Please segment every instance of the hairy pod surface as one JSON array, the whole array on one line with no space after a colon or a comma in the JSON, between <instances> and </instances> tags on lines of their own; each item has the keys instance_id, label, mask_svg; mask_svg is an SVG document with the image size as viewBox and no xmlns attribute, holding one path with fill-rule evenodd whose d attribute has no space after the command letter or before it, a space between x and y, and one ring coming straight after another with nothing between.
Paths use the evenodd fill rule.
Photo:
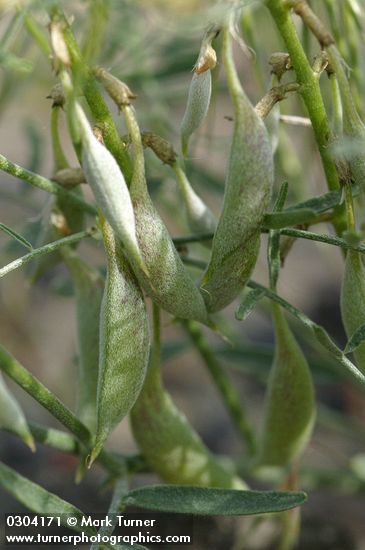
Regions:
<instances>
[{"instance_id":1,"label":"hairy pod surface","mask_svg":"<svg viewBox=\"0 0 365 550\"><path fill-rule=\"evenodd\" d=\"M131 413L131 423L133 434L144 457L151 469L158 474L164 482L176 484L226 488L227 489L246 489L244 482L221 466L206 447L198 435L190 425L184 414L179 411L162 384L158 365L152 364L147 375L146 380L140 395Z\"/></svg>"},{"instance_id":2,"label":"hairy pod surface","mask_svg":"<svg viewBox=\"0 0 365 550\"><path fill-rule=\"evenodd\" d=\"M277 304L273 304L273 314L276 342L274 359L269 378L266 400L264 423L259 460L260 464L273 466L284 467L288 465L300 455L305 448L310 438L315 418L315 409L314 390L310 370L307 362L290 329L280 308Z\"/></svg>"},{"instance_id":3,"label":"hairy pod surface","mask_svg":"<svg viewBox=\"0 0 365 550\"><path fill-rule=\"evenodd\" d=\"M133 257L128 257L141 285L159 306L177 317L185 319L193 319L204 323L208 322L207 311L203 300L195 283L183 264L178 254L166 227L155 208L149 195L146 182L142 142L137 122L131 107L125 107L125 114L134 150L134 169L130 191L133 203L138 243L144 263L149 271L147 276L135 262Z\"/></svg>"},{"instance_id":4,"label":"hairy pod surface","mask_svg":"<svg viewBox=\"0 0 365 550\"><path fill-rule=\"evenodd\" d=\"M0 374L0 428L4 429L13 433L20 437L29 448L34 451L35 449L33 438L29 430L26 419L20 406L15 398L8 389L1 373Z\"/></svg>"},{"instance_id":5,"label":"hairy pod surface","mask_svg":"<svg viewBox=\"0 0 365 550\"><path fill-rule=\"evenodd\" d=\"M75 111L80 128L82 147L82 165L86 178L92 189L99 207L121 241L123 246L134 259L141 269L145 269L138 246L135 228L135 221L132 203L124 177L117 163L111 154L96 138L80 105L76 104Z\"/></svg>"},{"instance_id":6,"label":"hairy pod surface","mask_svg":"<svg viewBox=\"0 0 365 550\"><path fill-rule=\"evenodd\" d=\"M180 166L176 163L174 168L178 182L181 195L184 204L187 223L190 230L194 233L214 233L216 228L216 221L214 215L210 209L197 194L192 187L185 173ZM211 246L211 241L203 243L210 248Z\"/></svg>"},{"instance_id":7,"label":"hairy pod surface","mask_svg":"<svg viewBox=\"0 0 365 550\"><path fill-rule=\"evenodd\" d=\"M208 112L211 97L212 83L211 71L209 69L199 74L194 72L189 89L187 104L181 125L181 136L182 150L184 157L186 154L190 137L202 124Z\"/></svg>"},{"instance_id":8,"label":"hairy pod surface","mask_svg":"<svg viewBox=\"0 0 365 550\"><path fill-rule=\"evenodd\" d=\"M341 308L341 312L343 323L349 339L359 327L365 323L365 270L360 253L352 250L348 250L345 265L345 270L342 283L340 304ZM353 352L355 357L357 366L362 373L365 373L365 341Z\"/></svg>"},{"instance_id":9,"label":"hairy pod surface","mask_svg":"<svg viewBox=\"0 0 365 550\"><path fill-rule=\"evenodd\" d=\"M100 324L100 341L99 372L97 398L97 430L95 444L90 463L96 458L110 432L128 413L134 404L142 387L146 372L149 354L149 331L147 314L142 293L133 273L125 258L109 224L103 221L103 236L107 257L107 276L101 309Z\"/></svg>"},{"instance_id":10,"label":"hairy pod surface","mask_svg":"<svg viewBox=\"0 0 365 550\"><path fill-rule=\"evenodd\" d=\"M76 308L78 353L79 377L79 390L78 413L79 418L89 429L94 434L96 430L96 406L99 360L99 350L100 312L104 289L104 280L98 271L87 264L71 249L64 248L61 254L70 272L75 292Z\"/></svg>"},{"instance_id":11,"label":"hairy pod surface","mask_svg":"<svg viewBox=\"0 0 365 550\"><path fill-rule=\"evenodd\" d=\"M265 126L248 99L241 86L233 63L229 30L225 29L223 39L224 61L231 95L234 106L234 115L235 121L223 205L213 241L211 258L201 283L201 290L209 312L219 311L233 301L246 283L256 263L259 250L262 220L269 203L274 176L273 155L270 140Z\"/></svg>"}]
</instances>

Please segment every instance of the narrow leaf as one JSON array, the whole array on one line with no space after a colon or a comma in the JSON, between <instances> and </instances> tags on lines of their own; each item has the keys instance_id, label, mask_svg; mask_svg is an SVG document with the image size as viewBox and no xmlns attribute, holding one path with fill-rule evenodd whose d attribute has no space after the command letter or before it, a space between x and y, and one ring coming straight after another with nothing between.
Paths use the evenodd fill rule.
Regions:
<instances>
[{"instance_id":1,"label":"narrow leaf","mask_svg":"<svg viewBox=\"0 0 365 550\"><path fill-rule=\"evenodd\" d=\"M365 324L363 324L357 329L349 339L344 350L344 353L347 354L352 352L356 349L364 342L365 338Z\"/></svg>"},{"instance_id":2,"label":"narrow leaf","mask_svg":"<svg viewBox=\"0 0 365 550\"><path fill-rule=\"evenodd\" d=\"M89 536L96 536L95 529L80 525L82 519L89 517L76 507L21 475L0 461L0 485L17 500L28 509L37 514L44 515L54 515L61 518L61 523L66 527L81 533L83 532ZM148 550L143 547L136 545L115 545L103 543L106 548L121 550ZM73 527L67 524L67 516L71 516L77 519L77 525Z\"/></svg>"},{"instance_id":3,"label":"narrow leaf","mask_svg":"<svg viewBox=\"0 0 365 550\"><path fill-rule=\"evenodd\" d=\"M56 495L46 490L37 484L24 477L0 461L0 485L17 500L32 512L44 515L49 514L54 514L61 517L61 522L63 518L61 514L69 514L77 518L79 523L84 516L80 510L71 504L65 501ZM95 530L85 527L84 530L87 534L95 534Z\"/></svg>"},{"instance_id":4,"label":"narrow leaf","mask_svg":"<svg viewBox=\"0 0 365 550\"><path fill-rule=\"evenodd\" d=\"M342 366L359 382L363 385L365 385L365 375L361 373L357 367L345 356L341 349L338 348L323 327L316 324L303 313L275 293L260 284L250 280L247 284L250 288L255 288L265 289L265 296L278 303L298 319L310 329L311 329L316 339L331 355L335 357Z\"/></svg>"},{"instance_id":5,"label":"narrow leaf","mask_svg":"<svg viewBox=\"0 0 365 550\"><path fill-rule=\"evenodd\" d=\"M265 296L265 292L260 289L254 289L244 296L240 303L239 307L236 311L235 316L237 320L242 321L248 317L255 307L258 301L259 301Z\"/></svg>"},{"instance_id":6,"label":"narrow leaf","mask_svg":"<svg viewBox=\"0 0 365 550\"><path fill-rule=\"evenodd\" d=\"M271 229L269 232L268 251L267 250L269 268L270 284L270 288L275 288L278 280L281 266L280 249L280 231ZM278 213L282 211L284 206L287 195L288 189L288 184L285 182L281 187L277 198L273 208L273 213Z\"/></svg>"},{"instance_id":7,"label":"narrow leaf","mask_svg":"<svg viewBox=\"0 0 365 550\"><path fill-rule=\"evenodd\" d=\"M90 230L77 233L47 244L36 249L32 249L29 253L11 262L5 266L0 269L0 279L12 271L19 268L38 257L46 255L59 249L64 246L73 244L78 242L83 239L91 236L93 231Z\"/></svg>"},{"instance_id":8,"label":"narrow leaf","mask_svg":"<svg viewBox=\"0 0 365 550\"><path fill-rule=\"evenodd\" d=\"M8 226L2 223L0 223L0 230L7 234L25 247L30 250L33 248L31 243L21 235L14 230L12 229Z\"/></svg>"},{"instance_id":9,"label":"narrow leaf","mask_svg":"<svg viewBox=\"0 0 365 550\"><path fill-rule=\"evenodd\" d=\"M308 209L312 209L318 214L322 213L336 206L340 203L341 197L341 191L332 191L310 199L292 206L288 210Z\"/></svg>"},{"instance_id":10,"label":"narrow leaf","mask_svg":"<svg viewBox=\"0 0 365 550\"><path fill-rule=\"evenodd\" d=\"M46 409L77 437L81 441L87 445L90 443L90 434L86 427L78 420L68 408L33 375L25 368L0 344L0 370L3 371Z\"/></svg>"},{"instance_id":11,"label":"narrow leaf","mask_svg":"<svg viewBox=\"0 0 365 550\"><path fill-rule=\"evenodd\" d=\"M201 515L222 515L226 516L241 515L250 515L275 512L291 509L304 503L307 497L304 493L268 491L244 491L188 486L155 485L133 490L126 497L124 503L128 505L132 505L157 511Z\"/></svg>"},{"instance_id":12,"label":"narrow leaf","mask_svg":"<svg viewBox=\"0 0 365 550\"><path fill-rule=\"evenodd\" d=\"M307 208L303 208L297 209L286 210L282 212L267 213L264 217L263 225L269 229L279 229L284 228L288 226L306 223L312 221L316 216L315 210Z\"/></svg>"}]
</instances>

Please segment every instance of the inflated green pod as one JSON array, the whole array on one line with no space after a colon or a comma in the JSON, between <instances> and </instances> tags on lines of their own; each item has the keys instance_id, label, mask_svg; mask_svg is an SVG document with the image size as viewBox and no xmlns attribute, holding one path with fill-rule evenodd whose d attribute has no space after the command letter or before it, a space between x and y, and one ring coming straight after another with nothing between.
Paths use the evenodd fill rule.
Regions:
<instances>
[{"instance_id":1,"label":"inflated green pod","mask_svg":"<svg viewBox=\"0 0 365 550\"><path fill-rule=\"evenodd\" d=\"M137 281L110 226L106 221L102 219L102 227L104 243L107 256L107 276L101 309L100 324L100 342L99 371L97 395L97 428L94 446L89 464L95 460L111 430L126 416L134 404L142 387L146 372L149 354L149 331L147 314L142 293Z\"/></svg>"},{"instance_id":2,"label":"inflated green pod","mask_svg":"<svg viewBox=\"0 0 365 550\"><path fill-rule=\"evenodd\" d=\"M342 319L348 338L350 338L359 327L365 323L365 270L360 253L353 250L348 250L345 265L345 270L342 283L340 304ZM365 374L365 342L355 349L354 354L356 360L356 364L360 371Z\"/></svg>"},{"instance_id":3,"label":"inflated green pod","mask_svg":"<svg viewBox=\"0 0 365 550\"><path fill-rule=\"evenodd\" d=\"M278 304L273 304L273 316L276 342L274 359L269 378L265 408L264 425L258 462L261 465L285 467L298 458L305 448L310 438L315 418L315 405L314 390L309 366L289 327L287 322Z\"/></svg>"},{"instance_id":4,"label":"inflated green pod","mask_svg":"<svg viewBox=\"0 0 365 550\"><path fill-rule=\"evenodd\" d=\"M138 245L136 234L135 221L132 203L124 177L116 161L109 151L98 141L93 132L86 116L79 103L71 104L74 110L80 132L82 147L82 167L87 180L94 193L98 206L112 227L128 253L128 257L133 256L134 261L142 270L146 270Z\"/></svg>"},{"instance_id":5,"label":"inflated green pod","mask_svg":"<svg viewBox=\"0 0 365 550\"><path fill-rule=\"evenodd\" d=\"M191 136L202 124L208 112L211 97L212 87L212 82L211 71L216 65L217 60L215 50L211 47L212 40L218 35L218 30L208 30L203 40L201 48L197 62L194 68L194 72L189 89L188 99L186 108L181 125L181 143L183 156L186 156L189 140Z\"/></svg>"},{"instance_id":6,"label":"inflated green pod","mask_svg":"<svg viewBox=\"0 0 365 550\"><path fill-rule=\"evenodd\" d=\"M89 429L93 434L96 430L96 403L98 376L99 354L99 326L100 312L104 289L104 281L100 273L85 262L70 248L64 247L61 252L64 260L70 272L75 292L76 308L78 353L79 377L79 387L78 415L80 419Z\"/></svg>"},{"instance_id":7,"label":"inflated green pod","mask_svg":"<svg viewBox=\"0 0 365 550\"><path fill-rule=\"evenodd\" d=\"M132 256L127 256L141 285L159 306L177 317L185 319L192 319L208 324L208 318L204 301L195 283L182 262L178 254L166 227L155 208L149 195L146 182L143 149L140 132L133 108L125 105L124 111L133 147L134 157L134 168L130 191L134 209L135 222L139 248L148 271L148 276L140 269Z\"/></svg>"},{"instance_id":8,"label":"inflated green pod","mask_svg":"<svg viewBox=\"0 0 365 550\"><path fill-rule=\"evenodd\" d=\"M31 434L21 407L6 386L2 375L0 372L0 428L11 432L20 437L29 448L33 451L35 450L34 440ZM1 356L1 349L0 354Z\"/></svg>"},{"instance_id":9,"label":"inflated green pod","mask_svg":"<svg viewBox=\"0 0 365 550\"><path fill-rule=\"evenodd\" d=\"M229 88L234 107L234 130L222 209L214 237L210 261L201 281L201 289L208 311L213 312L218 311L231 303L244 287L256 263L259 250L261 225L269 203L274 174L273 155L270 140L265 126L248 99L242 88L233 62L230 32L228 27L223 30L223 55Z\"/></svg>"},{"instance_id":10,"label":"inflated green pod","mask_svg":"<svg viewBox=\"0 0 365 550\"><path fill-rule=\"evenodd\" d=\"M156 341L159 337L156 333L156 322L155 325L155 343L149 369L144 386L130 416L132 431L140 450L151 469L165 482L182 485L194 485L232 489L246 489L244 482L236 476L225 469L214 457L191 426L183 413L179 411L164 387L161 379L159 345Z\"/></svg>"}]
</instances>

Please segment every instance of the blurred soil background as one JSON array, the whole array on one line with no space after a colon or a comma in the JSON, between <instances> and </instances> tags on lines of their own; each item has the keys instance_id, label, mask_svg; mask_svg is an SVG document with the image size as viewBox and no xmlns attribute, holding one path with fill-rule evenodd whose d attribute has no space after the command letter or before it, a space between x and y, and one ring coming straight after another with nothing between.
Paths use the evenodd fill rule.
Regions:
<instances>
[{"instance_id":1,"label":"blurred soil background","mask_svg":"<svg viewBox=\"0 0 365 550\"><path fill-rule=\"evenodd\" d=\"M319 408L318 420L312 441L303 459L302 488L310 493L309 502L304 505L300 549L365 550L364 506L365 502L365 403L363 391L346 378L332 359L320 350L303 328L290 318L291 325L307 353L315 378ZM158 133L178 146L179 125L183 114L193 66L197 56L202 35L209 19L203 2L125 1L112 0L93 3L101 8L108 4L107 31L92 60L127 82L138 97L135 104L142 129ZM59 265L49 271L32 286L30 282L31 266L13 272L0 281L0 341L32 372L73 410L77 399L77 378L74 307L70 282L66 269ZM4 64L0 74L0 152L12 161L48 177L52 177L53 163L50 141L50 121L51 103L46 97L57 80L45 58L22 26L14 39L11 51L28 62L17 68ZM168 389L209 447L216 453L244 461L245 450L234 430L210 377L182 331L164 315L164 378ZM339 295L343 266L342 252L335 247L307 241L295 242L286 262L278 285L280 294L328 330L341 347L346 343L339 309ZM264 301L243 324L234 320L235 303L219 317L236 346L230 346L211 334L207 335L239 391L258 433L260 428L265 383L272 358L273 340L269 304ZM38 445L34 456L14 436L0 433L0 458L23 474L87 512L106 512L110 491L99 489L105 475L96 464L79 485L73 484L77 458ZM213 101L207 121L193 140L187 167L192 184L218 216L221 204L232 123L227 119L232 113L221 70L218 64ZM290 204L326 192L324 178L311 129L282 125L279 130L279 148L276 154L276 191L283 181L289 181ZM247 21L252 17L251 35L246 31L244 38L250 49L245 52L237 45L236 56L242 83L254 104L270 86L269 55L283 46L265 9L251 2L247 9ZM24 234L36 246L38 224L52 199L5 174L0 172L0 221ZM188 234L172 171L146 151L150 189L154 200L173 236ZM245 522L241 519L228 520L197 520L194 550L235 548L234 541ZM60 2L67 14L74 17L74 29L84 46L93 36L89 21L91 1ZM30 420L59 428L55 420L27 395L8 382ZM112 434L107 447L127 454L137 451L125 419ZM27 252L0 232L0 256L2 265ZM94 243L82 243L78 249L93 265L102 266L104 261L102 246ZM271 524L265 524L246 549L270 549ZM265 238L263 236L261 257L252 278L267 285ZM281 104L282 113L306 116L299 99L293 96ZM0 490L0 514L25 510L14 500ZM14 13L1 1L0 35L4 33ZM297 26L311 55L317 53L317 46L303 30L298 19ZM46 31L47 19L38 2L31 11ZM69 158L76 163L62 119L62 133ZM188 247L192 257L206 257L207 253L200 245ZM110 107L122 135L126 131L115 106ZM327 15L322 2L316 0L311 3L326 20ZM270 488L270 482L249 480L251 487ZM151 476L136 476L134 484L156 480ZM325 233L332 232L331 227L324 225L314 229ZM328 84L323 74L323 92L328 100Z\"/></svg>"}]
</instances>

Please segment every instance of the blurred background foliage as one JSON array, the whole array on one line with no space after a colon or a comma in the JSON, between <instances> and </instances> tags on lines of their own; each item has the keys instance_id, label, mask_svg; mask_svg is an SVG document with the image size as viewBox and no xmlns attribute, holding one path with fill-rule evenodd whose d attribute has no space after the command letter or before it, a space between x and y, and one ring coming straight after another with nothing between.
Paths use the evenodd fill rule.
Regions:
<instances>
[{"instance_id":1,"label":"blurred background foliage","mask_svg":"<svg viewBox=\"0 0 365 550\"><path fill-rule=\"evenodd\" d=\"M174 144L178 151L180 121L184 111L191 74L206 25L220 14L210 3L196 0L82 0L61 2L89 64L105 67L129 85L137 95L135 105L142 129L155 132ZM365 487L365 402L362 389L357 387L296 321L289 320L310 362L316 385L319 414L313 439L303 459L302 488L311 491L310 505L304 506L301 548L364 548L363 498ZM0 153L28 169L52 177L53 165L50 132L51 101L46 98L56 81L49 59L45 2L0 0ZM73 409L77 395L74 315L71 284L65 268L56 262L31 285L34 266L12 273L0 282L0 329L2 342L31 370ZM164 316L164 373L169 390L212 450L223 455L233 454L244 471L245 453L211 381L182 331ZM342 348L346 341L339 313L339 292L343 266L341 249L303 240L294 244L283 269L278 292L327 329ZM221 314L221 323L234 345L223 343L218 337L208 336L226 370L237 386L254 425L260 429L264 388L273 355L273 337L268 305L264 300L244 324L233 321L235 304ZM219 62L214 74L214 93L209 115L202 129L195 135L186 166L192 184L217 215L221 205L232 124L230 104ZM0 453L18 469L53 491L89 511L105 509L107 494L96 490L102 474L89 473L79 488L72 485L76 459L39 446L37 455L31 458L14 437L1 433ZM245 1L238 31L244 40L236 46L235 55L242 83L252 102L257 103L271 85L269 58L273 52L286 50L262 2ZM311 128L281 123L277 130L276 191L284 180L289 182L289 205L326 192L325 181ZM311 0L312 7L331 28L348 66L359 113L364 114L365 9L355 0ZM0 177L0 221L19 231L35 246L40 244L50 198L1 172ZM146 150L148 181L153 198L173 236L188 234L172 170ZM24 393L10 384L30 419L55 426L55 421ZM124 453L136 451L126 419L114 432L108 445ZM24 253L24 248L0 232L1 266ZM293 94L280 104L281 115L307 116L300 98ZM304 47L311 60L320 52L315 40L297 17L295 21ZM100 268L104 261L102 247L96 243L82 243L79 252ZM253 278L267 284L265 238ZM330 121L333 117L329 80L323 73L321 86ZM61 134L70 163L77 166L64 123L61 119ZM231 523L222 523L216 543L227 549ZM206 251L199 245L189 245L189 256L205 257ZM9 496L1 500L4 512L20 508ZM122 136L126 131L114 105L109 105ZM267 487L265 480L250 480L251 486ZM266 548L264 531L257 547L252 541L252 548ZM294 74L288 71L282 81L294 81ZM318 229L329 234L331 227L323 224Z\"/></svg>"}]
</instances>

